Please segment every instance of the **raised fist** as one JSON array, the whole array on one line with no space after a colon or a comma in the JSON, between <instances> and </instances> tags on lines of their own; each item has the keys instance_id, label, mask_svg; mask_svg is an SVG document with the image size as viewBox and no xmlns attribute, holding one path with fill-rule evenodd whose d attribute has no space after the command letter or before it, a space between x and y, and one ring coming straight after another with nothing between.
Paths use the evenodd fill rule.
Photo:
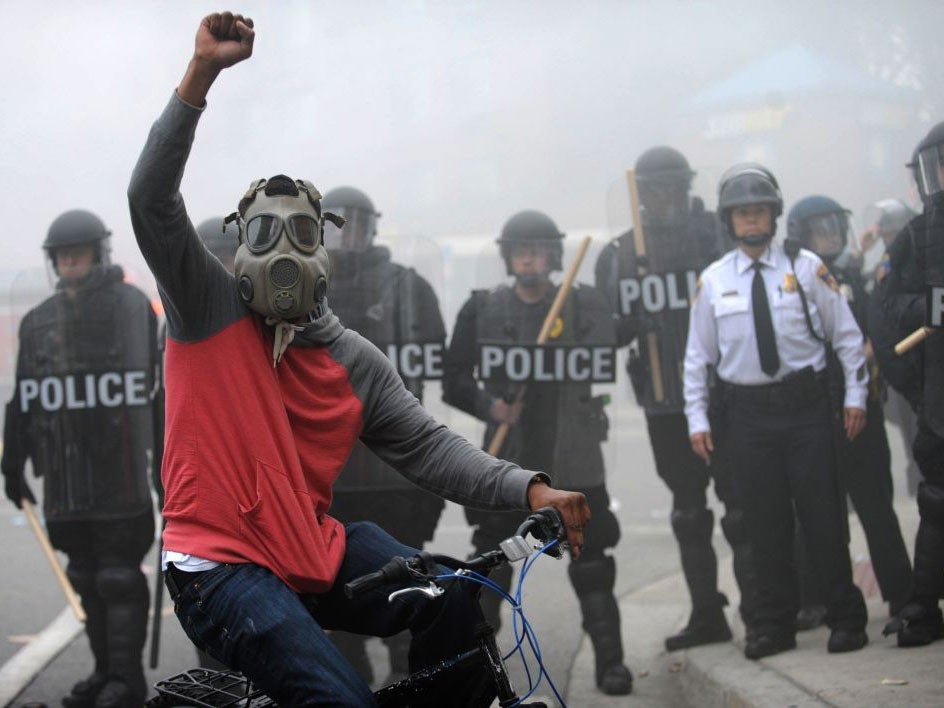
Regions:
<instances>
[{"instance_id":1,"label":"raised fist","mask_svg":"<svg viewBox=\"0 0 944 708\"><path fill-rule=\"evenodd\" d=\"M194 59L218 71L251 57L254 39L253 22L250 18L228 12L210 14L202 20L197 32L195 42Z\"/></svg>"}]
</instances>

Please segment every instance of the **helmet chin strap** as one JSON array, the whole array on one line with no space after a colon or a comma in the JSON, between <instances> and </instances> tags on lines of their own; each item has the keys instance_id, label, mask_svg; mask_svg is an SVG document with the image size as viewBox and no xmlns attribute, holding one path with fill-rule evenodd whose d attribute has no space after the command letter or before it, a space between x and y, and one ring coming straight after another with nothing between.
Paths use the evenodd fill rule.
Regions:
<instances>
[{"instance_id":1,"label":"helmet chin strap","mask_svg":"<svg viewBox=\"0 0 944 708\"><path fill-rule=\"evenodd\" d=\"M772 239L772 234L766 233L760 234L753 234L741 237L742 236L737 237L738 241L748 246L760 246L768 244Z\"/></svg>"},{"instance_id":2,"label":"helmet chin strap","mask_svg":"<svg viewBox=\"0 0 944 708\"><path fill-rule=\"evenodd\" d=\"M515 279L517 283L523 286L528 287L536 286L549 281L549 273L530 273L528 274L516 274Z\"/></svg>"}]
</instances>

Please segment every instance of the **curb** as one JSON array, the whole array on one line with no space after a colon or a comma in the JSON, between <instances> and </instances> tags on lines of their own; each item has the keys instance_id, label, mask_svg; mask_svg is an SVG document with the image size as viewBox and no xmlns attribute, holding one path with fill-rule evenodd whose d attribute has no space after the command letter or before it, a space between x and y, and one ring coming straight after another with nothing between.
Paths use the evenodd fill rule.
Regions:
<instances>
[{"instance_id":1,"label":"curb","mask_svg":"<svg viewBox=\"0 0 944 708\"><path fill-rule=\"evenodd\" d=\"M757 706L789 706L793 708L819 707L833 705L815 697L764 663L745 660L739 646L728 643L695 648L684 652L686 659L685 669L680 675L684 696L690 705L708 708L753 708Z\"/></svg>"}]
</instances>

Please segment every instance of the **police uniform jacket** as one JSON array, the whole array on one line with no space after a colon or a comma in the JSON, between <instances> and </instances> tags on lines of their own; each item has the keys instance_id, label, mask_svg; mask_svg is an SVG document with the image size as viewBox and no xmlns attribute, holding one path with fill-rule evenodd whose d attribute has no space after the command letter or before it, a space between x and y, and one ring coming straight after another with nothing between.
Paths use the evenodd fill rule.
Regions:
<instances>
[{"instance_id":1,"label":"police uniform jacket","mask_svg":"<svg viewBox=\"0 0 944 708\"><path fill-rule=\"evenodd\" d=\"M937 212L918 214L896 238L888 250L886 272L874 293L876 304L872 311L871 323L876 332L889 346L875 352L895 361L890 344L906 336L926 323L926 290L929 285L944 285L944 216ZM898 377L889 379L909 400L921 417L939 437L944 437L944 336L935 331L926 340L906 354L899 365L910 364Z\"/></svg>"},{"instance_id":2,"label":"police uniform jacket","mask_svg":"<svg viewBox=\"0 0 944 708\"><path fill-rule=\"evenodd\" d=\"M339 251L331 253L331 279L329 299L333 311L344 326L356 331L386 353L392 345L396 356L405 345L437 345L440 364L444 346L445 330L437 298L430 284L413 269L391 261L390 249L382 246L373 246L361 253ZM335 485L336 490L350 490L417 489L358 440ZM423 378L399 371L404 384L422 403L423 397Z\"/></svg>"},{"instance_id":3,"label":"police uniform jacket","mask_svg":"<svg viewBox=\"0 0 944 708\"><path fill-rule=\"evenodd\" d=\"M594 397L589 382L530 382L528 386L521 417L510 429L500 456L549 473L555 484L568 489L587 489L605 484L601 442L606 439L608 424L601 397ZM443 399L447 402L487 423L483 446L487 448L498 427L490 414L491 405L498 398L513 400L517 392L516 386L506 381L492 379L479 386L474 377L477 351L482 343L534 344L556 294L556 288L550 289L543 300L537 303L524 303L516 294L513 287L503 285L489 291L476 291L460 310L449 349L443 386ZM581 285L575 288L565 302L558 324L552 329L549 343L613 346L616 342L613 320L606 298L595 288Z\"/></svg>"},{"instance_id":4,"label":"police uniform jacket","mask_svg":"<svg viewBox=\"0 0 944 708\"><path fill-rule=\"evenodd\" d=\"M831 343L842 365L845 383L845 407L866 408L868 376L866 370L862 334L832 275L820 258L810 251L801 248L793 263L779 244L772 244L760 258L780 361L780 369L770 378L761 368L755 331L751 297L753 276L752 259L739 249L733 250L707 268L701 276L698 294L692 306L684 369L686 412L690 434L709 431L707 366L714 365L721 380L735 385L756 386L776 382L788 374L811 366L817 372L823 371L827 362L824 344L810 333L804 313L798 285L804 289L814 330Z\"/></svg>"},{"instance_id":5,"label":"police uniform jacket","mask_svg":"<svg viewBox=\"0 0 944 708\"><path fill-rule=\"evenodd\" d=\"M134 517L151 508L148 454L152 447L153 415L151 396L158 354L156 316L147 295L123 281L123 270L117 266L96 266L77 284L77 294L57 293L27 313L20 325L16 383L16 392L6 411L3 463L4 474L21 474L27 458L32 460L34 473L44 479L44 514L49 521L109 519Z\"/></svg>"}]
</instances>

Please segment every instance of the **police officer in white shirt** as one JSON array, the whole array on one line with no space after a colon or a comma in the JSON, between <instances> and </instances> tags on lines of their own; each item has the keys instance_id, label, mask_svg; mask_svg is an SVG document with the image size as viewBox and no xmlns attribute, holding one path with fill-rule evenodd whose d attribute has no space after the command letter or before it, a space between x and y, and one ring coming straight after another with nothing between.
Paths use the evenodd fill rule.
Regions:
<instances>
[{"instance_id":1,"label":"police officer in white shirt","mask_svg":"<svg viewBox=\"0 0 944 708\"><path fill-rule=\"evenodd\" d=\"M708 366L715 366L724 400L723 433L732 452L732 470L744 504L745 522L756 560L759 588L756 622L746 641L745 657L757 659L794 648L798 596L793 554L794 507L807 538L814 566L822 581L828 607L826 622L832 630L827 649L832 653L858 650L867 643L865 606L861 592L853 583L830 429L825 373L827 340L839 357L845 376L844 425L849 440L857 436L864 426L868 379L861 331L826 266L814 253L802 249L791 255L771 240L784 205L777 180L767 169L752 162L731 167L720 180L718 214L739 246L705 269L692 307L685 361L685 408L692 448L708 465L714 448L708 418Z\"/></svg>"}]
</instances>

